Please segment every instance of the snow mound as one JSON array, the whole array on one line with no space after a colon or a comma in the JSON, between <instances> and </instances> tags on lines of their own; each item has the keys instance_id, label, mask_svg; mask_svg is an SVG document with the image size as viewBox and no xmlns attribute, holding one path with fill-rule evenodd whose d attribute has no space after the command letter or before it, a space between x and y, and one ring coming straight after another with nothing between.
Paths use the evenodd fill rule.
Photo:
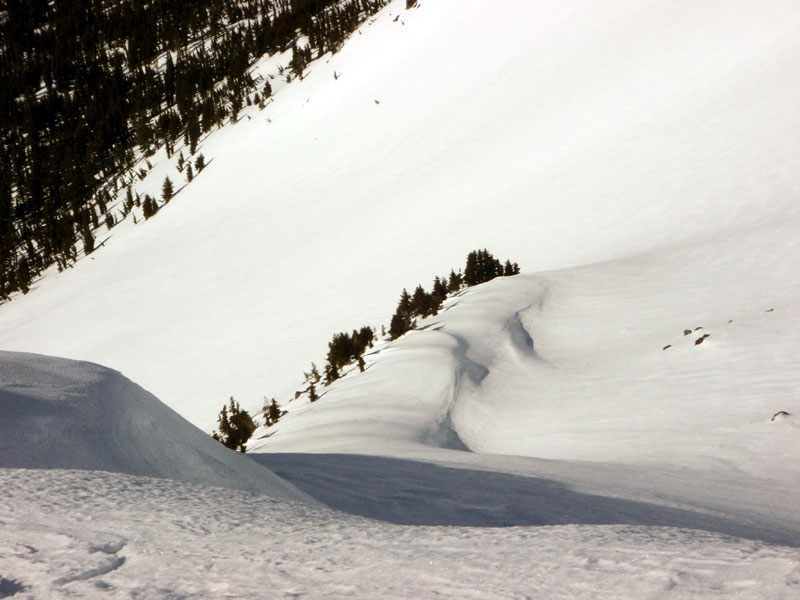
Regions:
<instances>
[{"instance_id":1,"label":"snow mound","mask_svg":"<svg viewBox=\"0 0 800 600\"><path fill-rule=\"evenodd\" d=\"M289 500L308 500L307 496L249 458L226 449L162 403L154 396L115 371L95 364L32 354L0 352L0 467L32 469L72 469L108 471L143 476L176 479L202 485L245 489Z\"/></svg>"}]
</instances>

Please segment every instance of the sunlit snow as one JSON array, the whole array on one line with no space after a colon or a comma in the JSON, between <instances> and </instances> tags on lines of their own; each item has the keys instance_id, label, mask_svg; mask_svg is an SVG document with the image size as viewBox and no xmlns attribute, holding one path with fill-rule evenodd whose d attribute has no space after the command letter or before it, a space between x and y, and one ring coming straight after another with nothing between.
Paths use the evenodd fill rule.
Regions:
<instances>
[{"instance_id":1,"label":"sunlit snow","mask_svg":"<svg viewBox=\"0 0 800 600\"><path fill-rule=\"evenodd\" d=\"M800 381L795 358L800 352L800 183L800 9L789 0L696 2L427 0L411 11L397 0L358 30L339 53L314 62L302 81L273 80L274 98L263 111L249 106L239 122L214 132L200 143L208 166L150 221L114 227L105 245L64 273L48 272L29 293L0 306L0 348L98 362L124 374L94 365L23 354L0 355L0 597L129 597L792 598L800 595ZM399 341L380 340L368 353L363 374L354 365L313 404L296 392L311 361L321 364L332 332L387 323L401 291L460 267L467 252L485 247L522 265L523 274L461 291ZM254 413L272 395L289 412L276 426L258 429L245 458L225 451L151 396L209 432L221 405L232 395ZM157 195L165 174L180 181L174 160L157 153L152 171L136 190ZM253 68L267 78L287 56L264 59ZM96 429L91 415L102 408L119 430Z\"/></svg>"}]
</instances>

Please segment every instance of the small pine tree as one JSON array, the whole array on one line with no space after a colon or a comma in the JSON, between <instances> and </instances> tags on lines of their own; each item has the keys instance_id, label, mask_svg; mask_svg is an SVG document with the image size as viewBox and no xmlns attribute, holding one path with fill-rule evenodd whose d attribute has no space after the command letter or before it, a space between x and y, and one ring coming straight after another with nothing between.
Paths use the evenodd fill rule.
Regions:
<instances>
[{"instance_id":1,"label":"small pine tree","mask_svg":"<svg viewBox=\"0 0 800 600\"><path fill-rule=\"evenodd\" d=\"M269 427L277 423L282 415L282 413L275 399L272 398L270 403L265 402L262 412L264 420L266 426Z\"/></svg>"},{"instance_id":2,"label":"small pine tree","mask_svg":"<svg viewBox=\"0 0 800 600\"><path fill-rule=\"evenodd\" d=\"M173 198L174 194L174 189L173 184L169 176L166 176L162 186L162 199L165 204L169 202Z\"/></svg>"},{"instance_id":3,"label":"small pine tree","mask_svg":"<svg viewBox=\"0 0 800 600\"><path fill-rule=\"evenodd\" d=\"M195 169L198 174L202 171L205 166L205 162L204 155L200 154L196 157L195 162Z\"/></svg>"},{"instance_id":4,"label":"small pine tree","mask_svg":"<svg viewBox=\"0 0 800 600\"><path fill-rule=\"evenodd\" d=\"M473 251L468 254L465 268L463 281L468 286L473 286L480 282L478 259L478 251Z\"/></svg>"},{"instance_id":5,"label":"small pine tree","mask_svg":"<svg viewBox=\"0 0 800 600\"><path fill-rule=\"evenodd\" d=\"M390 322L389 335L392 340L396 339L411 329L412 324L411 320L412 314L412 300L406 289L404 289L401 296L397 309Z\"/></svg>"},{"instance_id":6,"label":"small pine tree","mask_svg":"<svg viewBox=\"0 0 800 600\"><path fill-rule=\"evenodd\" d=\"M463 278L459 272L458 274L452 269L448 281L448 286L447 288L449 293L453 293L458 292L461 288L463 284Z\"/></svg>"},{"instance_id":7,"label":"small pine tree","mask_svg":"<svg viewBox=\"0 0 800 600\"><path fill-rule=\"evenodd\" d=\"M447 297L448 293L448 288L445 277L440 278L437 276L434 280L431 294L433 299L434 309L434 315L440 309L442 304Z\"/></svg>"},{"instance_id":8,"label":"small pine tree","mask_svg":"<svg viewBox=\"0 0 800 600\"><path fill-rule=\"evenodd\" d=\"M246 442L249 440L256 428L256 424L247 411L241 409L238 403L231 397L228 406L223 405L218 418L218 432L213 432L212 437L227 447L234 450L238 450L243 453L246 451Z\"/></svg>"},{"instance_id":9,"label":"small pine tree","mask_svg":"<svg viewBox=\"0 0 800 600\"><path fill-rule=\"evenodd\" d=\"M187 164L186 172L187 182L192 182L192 181L194 177L193 169L191 164Z\"/></svg>"},{"instance_id":10,"label":"small pine tree","mask_svg":"<svg viewBox=\"0 0 800 600\"><path fill-rule=\"evenodd\" d=\"M156 214L158 210L158 206L155 200L147 194L146 194L143 202L142 203L143 216L148 219Z\"/></svg>"},{"instance_id":11,"label":"small pine tree","mask_svg":"<svg viewBox=\"0 0 800 600\"><path fill-rule=\"evenodd\" d=\"M305 383L307 384L307 391L309 395L309 402L315 402L319 397L316 391L316 385L320 382L321 376L317 369L316 365L312 362L310 371L306 373L304 372Z\"/></svg>"},{"instance_id":12,"label":"small pine tree","mask_svg":"<svg viewBox=\"0 0 800 600\"><path fill-rule=\"evenodd\" d=\"M427 317L431 311L431 298L421 285L418 285L412 297L411 304L411 315L414 316Z\"/></svg>"}]
</instances>

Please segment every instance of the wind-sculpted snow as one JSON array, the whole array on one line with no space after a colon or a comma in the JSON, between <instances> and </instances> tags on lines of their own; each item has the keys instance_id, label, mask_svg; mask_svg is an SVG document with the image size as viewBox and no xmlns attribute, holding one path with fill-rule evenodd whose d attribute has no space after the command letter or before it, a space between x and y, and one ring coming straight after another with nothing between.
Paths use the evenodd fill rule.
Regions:
<instances>
[{"instance_id":1,"label":"wind-sculpted snow","mask_svg":"<svg viewBox=\"0 0 800 600\"><path fill-rule=\"evenodd\" d=\"M171 478L205 485L241 488L272 495L279 498L310 501L307 496L248 458L226 449L141 388L115 371L93 364L37 355L0 352L0 467L27 469L77 469L111 471L136 475Z\"/></svg>"},{"instance_id":2,"label":"wind-sculpted snow","mask_svg":"<svg viewBox=\"0 0 800 600\"><path fill-rule=\"evenodd\" d=\"M376 598L413 599L437 597L481 600L531 597L552 599L633 598L729 599L764 600L795 597L800 591L800 562L796 549L687 529L629 525L571 525L499 528L400 526L244 492L120 474L80 471L0 469L0 592L20 599L61 598Z\"/></svg>"},{"instance_id":3,"label":"wind-sculpted snow","mask_svg":"<svg viewBox=\"0 0 800 600\"><path fill-rule=\"evenodd\" d=\"M797 419L800 405L791 391L800 387L800 376L784 367L786 358L800 353L800 324L795 318L794 292L763 274L758 288L736 289L738 276L749 267L728 265L731 287L721 294L697 277L743 240L733 239L689 252L593 266L586 269L498 279L451 297L437 316L421 321L416 330L393 342L382 343L367 357L369 368L363 373L353 370L329 388L323 400L311 405L301 399L265 438L250 444L255 452L319 453L321 466L332 460L343 470L318 468L310 456L299 462L272 455L259 460L275 466L312 495L339 508L395 522L526 524L536 521L543 505L571 522L667 523L786 543L800 543L800 516L795 509L800 486L795 456L800 456ZM537 503L533 478L558 483L560 491ZM369 459L368 455L425 461L436 466ZM350 469L373 484L359 489L346 473ZM364 473L386 469L384 481L371 480ZM443 488L431 483L440 476L452 481ZM472 486L490 491L478 496L465 492ZM687 327L701 327L693 337L682 334ZM789 414L771 421L780 406ZM436 471L454 465L465 472ZM362 458L338 458L341 453L354 453ZM779 256L780 235L771 241ZM486 470L519 478L476 473ZM769 311L768 296L780 307ZM665 340L674 342L672 349L662 350ZM694 342L708 331L703 346Z\"/></svg>"}]
</instances>

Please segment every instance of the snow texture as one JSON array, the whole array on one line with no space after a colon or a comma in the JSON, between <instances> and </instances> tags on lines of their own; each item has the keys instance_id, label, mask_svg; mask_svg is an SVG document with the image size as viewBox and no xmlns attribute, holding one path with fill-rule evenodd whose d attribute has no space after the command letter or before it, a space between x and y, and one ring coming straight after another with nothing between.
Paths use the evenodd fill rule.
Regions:
<instances>
[{"instance_id":1,"label":"snow texture","mask_svg":"<svg viewBox=\"0 0 800 600\"><path fill-rule=\"evenodd\" d=\"M800 565L797 550L685 529L623 525L565 525L497 528L400 526L237 491L201 487L176 481L98 472L0 469L0 590L16 591L14 598L399 598L525 598L582 599L599 598L793 598L800 587Z\"/></svg>"}]
</instances>

